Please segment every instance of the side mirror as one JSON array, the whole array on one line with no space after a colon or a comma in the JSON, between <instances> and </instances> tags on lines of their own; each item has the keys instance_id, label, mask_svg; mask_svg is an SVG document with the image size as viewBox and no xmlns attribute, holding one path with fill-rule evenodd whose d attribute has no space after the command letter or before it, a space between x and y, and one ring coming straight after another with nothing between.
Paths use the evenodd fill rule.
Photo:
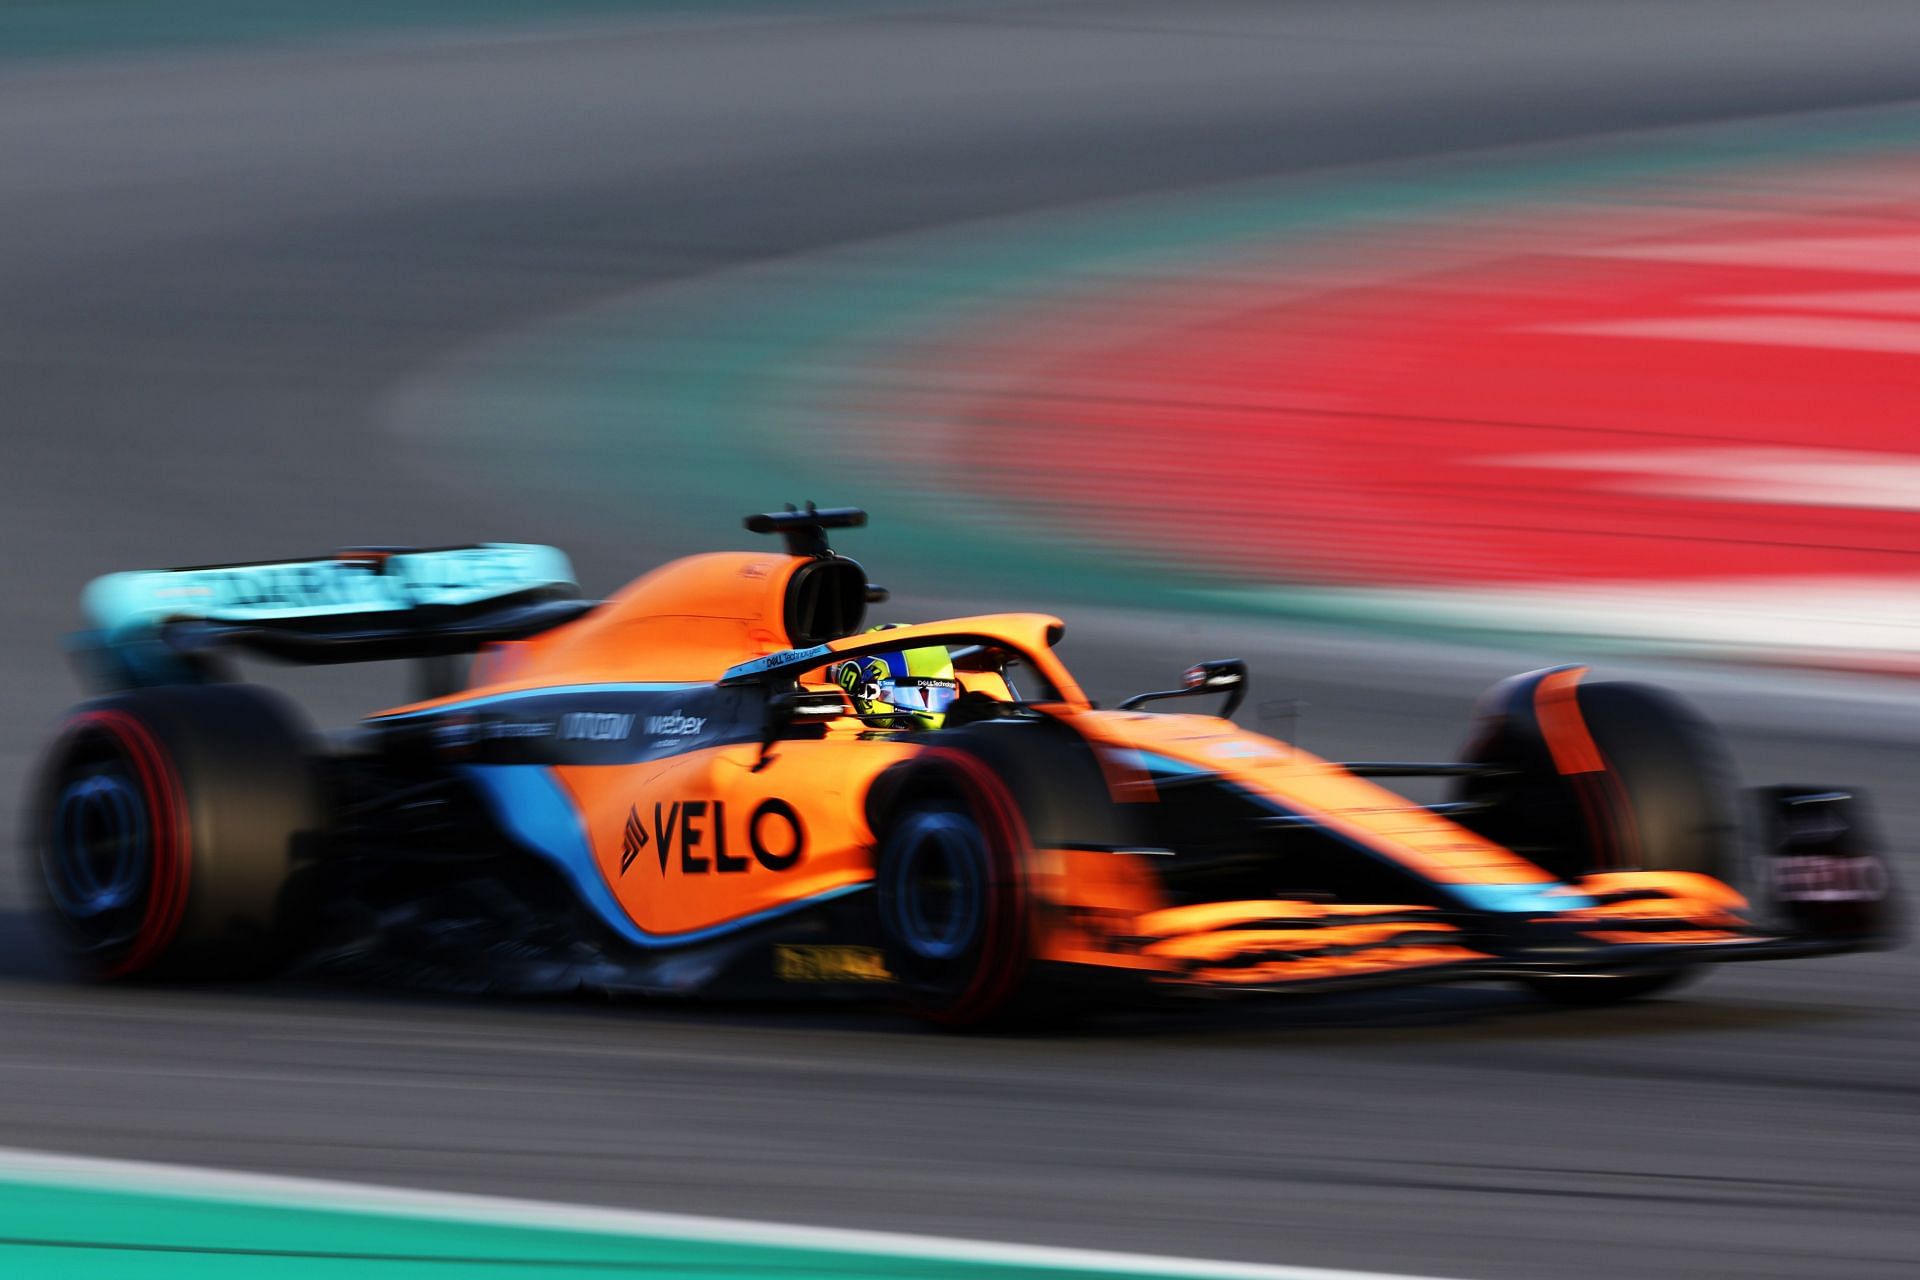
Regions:
<instances>
[{"instance_id":1,"label":"side mirror","mask_svg":"<svg viewBox=\"0 0 1920 1280\"><path fill-rule=\"evenodd\" d=\"M769 698L760 755L752 770L757 772L771 762L773 743L803 727L821 725L849 714L851 709L844 696L836 691L812 691L795 689L776 693Z\"/></svg>"},{"instance_id":2,"label":"side mirror","mask_svg":"<svg viewBox=\"0 0 1920 1280\"><path fill-rule=\"evenodd\" d=\"M1224 694L1226 701L1220 713L1223 718L1230 718L1245 699L1248 686L1248 666L1242 659L1216 659L1198 662L1183 675L1183 688L1138 694L1120 703L1118 709L1129 710L1149 702L1178 697Z\"/></svg>"},{"instance_id":3,"label":"side mirror","mask_svg":"<svg viewBox=\"0 0 1920 1280\"><path fill-rule=\"evenodd\" d=\"M1248 680L1248 666L1242 659L1219 659L1200 662L1189 668L1184 677L1184 684L1187 690L1195 692L1227 692L1244 689Z\"/></svg>"},{"instance_id":4,"label":"side mirror","mask_svg":"<svg viewBox=\"0 0 1920 1280\"><path fill-rule=\"evenodd\" d=\"M849 714L850 708L844 696L838 692L799 690L790 690L773 695L768 702L768 731L778 734L799 726L826 723Z\"/></svg>"}]
</instances>

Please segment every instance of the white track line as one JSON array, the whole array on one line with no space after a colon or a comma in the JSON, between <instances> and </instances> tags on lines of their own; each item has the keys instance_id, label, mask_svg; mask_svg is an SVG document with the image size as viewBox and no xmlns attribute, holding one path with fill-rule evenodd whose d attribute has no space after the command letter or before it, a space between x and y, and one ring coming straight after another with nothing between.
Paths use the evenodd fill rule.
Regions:
<instances>
[{"instance_id":1,"label":"white track line","mask_svg":"<svg viewBox=\"0 0 1920 1280\"><path fill-rule=\"evenodd\" d=\"M619 1209L224 1170L180 1165L85 1157L0 1147L0 1182L17 1182L467 1223L719 1243L863 1253L897 1257L1202 1280L1437 1280L1403 1274L1226 1262L1068 1248L998 1243L902 1233L789 1225L711 1217Z\"/></svg>"},{"instance_id":2,"label":"white track line","mask_svg":"<svg viewBox=\"0 0 1920 1280\"><path fill-rule=\"evenodd\" d=\"M1265 599L1282 610L1304 599L1349 616L1426 621L1468 629L1489 628L1531 637L1547 653L1570 636L1652 645L1667 651L1751 660L1886 671L1920 668L1920 575L1911 577L1645 582L1598 582L1561 586L1465 586L1448 589L1376 588L1326 589L1309 593L1286 588L1217 589L1196 595L1257 606Z\"/></svg>"},{"instance_id":3,"label":"white track line","mask_svg":"<svg viewBox=\"0 0 1920 1280\"><path fill-rule=\"evenodd\" d=\"M1719 447L1557 452L1475 458L1477 465L1616 473L1595 485L1610 491L1658 494L1723 501L1817 507L1920 511L1920 453L1835 449L1814 447L1732 444Z\"/></svg>"},{"instance_id":4,"label":"white track line","mask_svg":"<svg viewBox=\"0 0 1920 1280\"><path fill-rule=\"evenodd\" d=\"M1920 274L1920 236L1910 235L1818 237L1791 236L1771 239L1666 243L1633 243L1601 246L1581 251L1583 256L1685 263L1890 274Z\"/></svg>"},{"instance_id":5,"label":"white track line","mask_svg":"<svg viewBox=\"0 0 1920 1280\"><path fill-rule=\"evenodd\" d=\"M1617 320L1524 326L1520 331L1672 341L1778 346L1901 354L1920 353L1920 324L1906 321L1811 315L1733 315Z\"/></svg>"}]
</instances>

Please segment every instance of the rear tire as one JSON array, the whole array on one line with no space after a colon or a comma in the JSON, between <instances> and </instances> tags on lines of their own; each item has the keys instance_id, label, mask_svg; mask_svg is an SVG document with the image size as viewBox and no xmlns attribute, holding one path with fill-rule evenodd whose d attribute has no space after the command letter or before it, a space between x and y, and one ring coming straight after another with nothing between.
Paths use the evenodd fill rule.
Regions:
<instances>
[{"instance_id":1,"label":"rear tire","mask_svg":"<svg viewBox=\"0 0 1920 1280\"><path fill-rule=\"evenodd\" d=\"M323 787L306 728L291 703L251 685L215 685L134 690L91 701L73 710L45 755L27 811L42 901L70 955L83 971L102 979L160 976L246 976L269 969L283 957L283 898L306 845L325 828Z\"/></svg>"}]
</instances>

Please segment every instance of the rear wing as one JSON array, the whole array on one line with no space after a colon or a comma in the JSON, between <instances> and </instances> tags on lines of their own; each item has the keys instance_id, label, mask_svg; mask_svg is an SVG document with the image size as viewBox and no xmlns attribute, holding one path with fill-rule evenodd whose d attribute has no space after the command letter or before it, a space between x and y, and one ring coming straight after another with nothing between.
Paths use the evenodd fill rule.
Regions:
<instances>
[{"instance_id":1,"label":"rear wing","mask_svg":"<svg viewBox=\"0 0 1920 1280\"><path fill-rule=\"evenodd\" d=\"M581 600L568 558L554 547L496 543L431 549L387 548L353 549L320 559L263 562L115 573L96 579L83 591L82 604L93 629L72 637L71 646L90 680L112 689L224 679L222 655L238 651L301 664L452 658L491 642L525 638L576 618L595 605ZM437 686L451 678L444 663L430 663L428 681Z\"/></svg>"}]
</instances>

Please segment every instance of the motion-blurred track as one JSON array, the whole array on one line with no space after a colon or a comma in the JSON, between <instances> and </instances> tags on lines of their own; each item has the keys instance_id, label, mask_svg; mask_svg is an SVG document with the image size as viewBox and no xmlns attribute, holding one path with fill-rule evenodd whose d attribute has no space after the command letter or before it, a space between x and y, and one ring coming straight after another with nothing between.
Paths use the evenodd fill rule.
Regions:
<instances>
[{"instance_id":1,"label":"motion-blurred track","mask_svg":"<svg viewBox=\"0 0 1920 1280\"><path fill-rule=\"evenodd\" d=\"M1920 98L1920 13L1903 4L1272 4L926 4L675 24L586 24L108 62L16 63L0 72L0 390L8 427L0 522L5 538L0 803L14 813L36 736L71 692L55 646L83 578L113 568L315 550L344 543L519 537L569 546L594 589L728 530L611 522L517 495L384 430L386 397L444 356L593 301L768 258L980 218L1214 182L1682 122ZM1906 953L1725 972L1670 1000L1597 1015L1544 1012L1502 992L1431 993L1108 1028L1075 1039L956 1040L925 1035L886 1015L464 1004L301 990L129 991L74 988L52 977L18 909L0 919L0 1144L705 1212L1155 1251L1473 1276L1907 1276L1918 1261L1915 965ZM1521 659L1259 634L1235 625L1096 617L1068 642L1096 697L1158 685L1187 658L1242 649L1272 692L1307 699L1306 740L1326 754L1445 756L1479 687ZM1686 685L1732 728L1750 778L1870 785L1897 840L1917 829L1915 703L1877 689L1807 681L1796 690L1702 674ZM743 509L793 496L858 501L873 472L850 467L845 493L784 495L778 475L742 476ZM321 710L344 718L367 704L343 679L312 680ZM937 597L940 583L897 583L876 529L859 550L881 580Z\"/></svg>"}]
</instances>

